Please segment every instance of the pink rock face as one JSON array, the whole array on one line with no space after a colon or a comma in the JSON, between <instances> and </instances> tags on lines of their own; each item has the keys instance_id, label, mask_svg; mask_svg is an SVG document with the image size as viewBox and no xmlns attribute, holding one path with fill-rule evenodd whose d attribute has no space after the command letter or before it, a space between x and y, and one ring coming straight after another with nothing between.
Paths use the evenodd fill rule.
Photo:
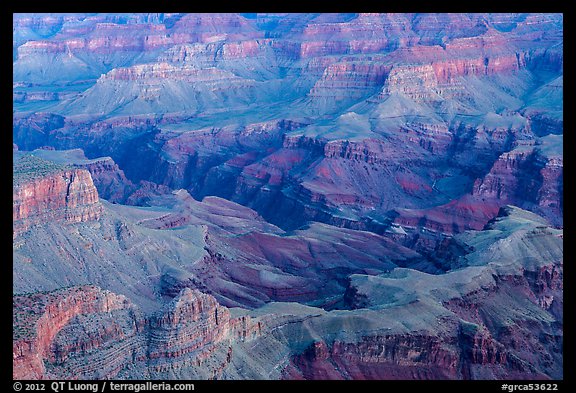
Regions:
<instances>
[{"instance_id":1,"label":"pink rock face","mask_svg":"<svg viewBox=\"0 0 576 393\"><path fill-rule=\"evenodd\" d=\"M147 318L127 298L93 286L83 286L41 294L15 296L13 309L15 321L13 346L14 366L13 379L43 379L48 378L71 379L115 378L128 362L145 362L151 373L160 372L168 366L177 369L179 362L199 364L211 359L214 351L221 351L220 345L229 345L235 341L242 342L252 340L262 334L263 325L247 316L231 319L229 310L219 305L212 296L186 289L154 317ZM211 370L218 376L221 366ZM70 367L76 368L76 372L70 373ZM77 326L83 327L79 332Z\"/></svg>"},{"instance_id":2,"label":"pink rock face","mask_svg":"<svg viewBox=\"0 0 576 393\"><path fill-rule=\"evenodd\" d=\"M434 71L438 78L442 82L449 82L453 79L459 76L482 75L488 75L506 72L516 71L525 66L525 62L514 55L500 56L481 58L466 60L461 60L446 62L440 62L433 65Z\"/></svg>"},{"instance_id":3,"label":"pink rock face","mask_svg":"<svg viewBox=\"0 0 576 393\"><path fill-rule=\"evenodd\" d=\"M160 337L151 344L150 358L167 357L179 357L185 352L192 351L210 344L220 342L229 329L230 314L227 309L220 306L213 297L185 289L162 314L152 320L151 326L160 330L165 330L168 337ZM189 331L180 328L181 324L193 330ZM171 347L165 347L167 342ZM155 351L156 346L161 347ZM180 348L183 344L185 348Z\"/></svg>"},{"instance_id":4,"label":"pink rock face","mask_svg":"<svg viewBox=\"0 0 576 393\"><path fill-rule=\"evenodd\" d=\"M231 43L224 45L222 55L224 59L238 59L245 58L257 55L261 53L261 47L265 45L270 45L271 40L251 40L249 41L244 41L237 43Z\"/></svg>"},{"instance_id":5,"label":"pink rock face","mask_svg":"<svg viewBox=\"0 0 576 393\"><path fill-rule=\"evenodd\" d=\"M142 25L136 28L127 26L122 28L115 24L96 24L95 29L90 32L90 28L86 28L89 38L78 38L66 39L58 42L48 41L30 41L19 47L18 54L20 58L24 58L33 56L39 53L50 53L54 54L75 52L73 53L91 52L103 54L109 54L114 52L151 50L161 46L165 46L172 41L165 39L165 32L162 25L153 27ZM112 39L109 33L113 34ZM75 35L79 32L73 32Z\"/></svg>"},{"instance_id":6,"label":"pink rock face","mask_svg":"<svg viewBox=\"0 0 576 393\"><path fill-rule=\"evenodd\" d=\"M447 204L428 209L403 209L396 211L400 214L395 218L394 222L400 225L414 228L421 227L444 233L452 234L471 229L480 230L497 214L501 205L495 201L487 201L467 195L459 199L452 201Z\"/></svg>"},{"instance_id":7,"label":"pink rock face","mask_svg":"<svg viewBox=\"0 0 576 393\"><path fill-rule=\"evenodd\" d=\"M350 21L335 23L329 20L309 24L302 33L304 39L300 51L300 57L305 58L333 54L360 53L371 53L384 50L390 46L406 46L417 42L417 37L410 32L408 16L403 14L380 14L360 14Z\"/></svg>"},{"instance_id":8,"label":"pink rock face","mask_svg":"<svg viewBox=\"0 0 576 393\"><path fill-rule=\"evenodd\" d=\"M315 342L305 349L303 353L292 358L290 363L283 371L283 378L290 379L323 380L327 379L332 380L348 379L359 380L422 380L469 379L483 376L477 373L481 370L492 370L496 375L506 369L506 375L513 375L519 379L548 379L544 374L531 372L517 359L508 359L506 347L493 339L488 331L480 331L473 325L462 324L457 340L444 341L436 337L412 335L384 336L371 336L358 343L344 343L336 341L329 346L323 341Z\"/></svg>"},{"instance_id":9,"label":"pink rock face","mask_svg":"<svg viewBox=\"0 0 576 393\"><path fill-rule=\"evenodd\" d=\"M120 309L130 307L130 303L125 297L116 295L92 286L63 290L49 294L38 294L27 296L17 296L13 298L13 316L15 320L13 346L14 366L13 379L41 379L54 377L45 368L43 361L50 356L51 345L58 332L76 316L81 314L100 313L107 313Z\"/></svg>"},{"instance_id":10,"label":"pink rock face","mask_svg":"<svg viewBox=\"0 0 576 393\"><path fill-rule=\"evenodd\" d=\"M552 213L548 217L561 217L563 213L562 189L563 189L563 158L554 158L547 161L544 167L540 170L543 180L542 186L538 192L538 198L537 196L538 205L542 208L542 212L549 211Z\"/></svg>"},{"instance_id":11,"label":"pink rock face","mask_svg":"<svg viewBox=\"0 0 576 393\"><path fill-rule=\"evenodd\" d=\"M560 223L563 210L561 196L561 192L563 181L563 160L557 151L551 152L540 150L539 146L521 145L515 149L500 156L488 174L482 179L477 179L474 185L473 195L522 206L531 205L554 223ZM556 138L549 135L548 139Z\"/></svg>"},{"instance_id":12,"label":"pink rock face","mask_svg":"<svg viewBox=\"0 0 576 393\"><path fill-rule=\"evenodd\" d=\"M422 100L425 98L432 99L432 89L439 89L438 80L433 65L425 65L421 66L408 66L394 67L387 79L385 87L380 95L387 95L395 93L401 93L415 100Z\"/></svg>"},{"instance_id":13,"label":"pink rock face","mask_svg":"<svg viewBox=\"0 0 576 393\"><path fill-rule=\"evenodd\" d=\"M332 97L338 100L346 98L353 98L358 99L370 92L382 84L390 70L389 66L370 63L360 63L347 62L331 64L325 68L322 77L318 80L310 91L308 96L315 97Z\"/></svg>"},{"instance_id":14,"label":"pink rock face","mask_svg":"<svg viewBox=\"0 0 576 393\"><path fill-rule=\"evenodd\" d=\"M192 354L199 361L208 358L220 343L232 340L248 340L261 334L261 324L252 322L249 317L238 318L231 318L229 310L219 305L214 297L186 288L158 315L151 319L150 326L153 332L147 355L153 367L162 368L166 360L173 358L180 358Z\"/></svg>"},{"instance_id":15,"label":"pink rock face","mask_svg":"<svg viewBox=\"0 0 576 393\"><path fill-rule=\"evenodd\" d=\"M141 204L155 195L169 193L170 191L167 187L146 181L142 181L135 183L129 180L124 173L111 157L103 157L91 160L86 158L84 152L79 149L63 150L56 151L51 147L44 147L34 151L33 154L37 157L56 162L68 162L75 168L88 170L100 198L115 203ZM129 125L134 124L131 122L118 122L116 126Z\"/></svg>"},{"instance_id":16,"label":"pink rock face","mask_svg":"<svg viewBox=\"0 0 576 393\"><path fill-rule=\"evenodd\" d=\"M410 335L411 336L371 336L356 344L344 343L336 341L329 348L323 341L315 342L300 355L293 358L290 365L284 370L284 376L288 379L305 379L309 380L324 379L352 379L357 380L374 379L378 380L405 379L419 380L426 379L456 379L459 358L457 352L449 349L435 337L431 337Z\"/></svg>"},{"instance_id":17,"label":"pink rock face","mask_svg":"<svg viewBox=\"0 0 576 393\"><path fill-rule=\"evenodd\" d=\"M15 186L13 190L13 234L15 238L24 232L32 225L43 223L54 220L71 223L97 220L100 216L102 209L100 205L96 188L88 171L80 169L58 172L45 177L34 179Z\"/></svg>"}]
</instances>

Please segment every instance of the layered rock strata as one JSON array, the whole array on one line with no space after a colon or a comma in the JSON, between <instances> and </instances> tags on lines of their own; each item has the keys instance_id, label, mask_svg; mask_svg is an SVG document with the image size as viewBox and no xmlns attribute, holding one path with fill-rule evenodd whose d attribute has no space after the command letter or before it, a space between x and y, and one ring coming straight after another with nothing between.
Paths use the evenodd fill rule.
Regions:
<instances>
[{"instance_id":1,"label":"layered rock strata","mask_svg":"<svg viewBox=\"0 0 576 393\"><path fill-rule=\"evenodd\" d=\"M25 156L18 160L14 169L13 200L13 236L16 237L26 231L30 226L44 223L50 221L58 221L71 223L91 221L97 220L101 214L102 208L99 202L97 190L88 171L80 169L66 169L41 159L31 156Z\"/></svg>"},{"instance_id":2,"label":"layered rock strata","mask_svg":"<svg viewBox=\"0 0 576 393\"><path fill-rule=\"evenodd\" d=\"M13 344L14 368L13 379L103 379L116 378L120 372L133 367L142 368L137 372L150 376L158 375L167 370L174 372L177 368L202 366L217 376L218 369L211 370L210 361L214 351L221 351L225 344L231 354L233 343L253 340L262 334L263 325L247 316L231 317L229 309L219 305L214 298L197 291L186 289L163 309L156 314L148 317L125 297L93 286L82 286L52 292L15 296L13 300L15 321Z\"/></svg>"}]
</instances>

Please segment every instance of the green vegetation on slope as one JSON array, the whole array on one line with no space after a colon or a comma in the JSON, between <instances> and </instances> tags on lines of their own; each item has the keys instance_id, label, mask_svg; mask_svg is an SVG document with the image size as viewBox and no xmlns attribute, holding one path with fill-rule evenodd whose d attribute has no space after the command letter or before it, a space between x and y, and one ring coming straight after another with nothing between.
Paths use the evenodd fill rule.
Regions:
<instances>
[{"instance_id":1,"label":"green vegetation on slope","mask_svg":"<svg viewBox=\"0 0 576 393\"><path fill-rule=\"evenodd\" d=\"M14 155L13 168L13 187L30 182L36 179L44 177L50 174L67 170L72 168L69 166L55 163L29 154L18 156Z\"/></svg>"}]
</instances>

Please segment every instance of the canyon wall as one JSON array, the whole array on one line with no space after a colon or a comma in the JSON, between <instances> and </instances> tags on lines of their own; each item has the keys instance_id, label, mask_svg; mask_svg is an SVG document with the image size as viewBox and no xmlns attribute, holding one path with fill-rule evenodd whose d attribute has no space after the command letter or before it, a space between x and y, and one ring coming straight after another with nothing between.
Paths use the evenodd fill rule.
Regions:
<instances>
[{"instance_id":1,"label":"canyon wall","mask_svg":"<svg viewBox=\"0 0 576 393\"><path fill-rule=\"evenodd\" d=\"M102 211L96 188L88 171L80 169L61 169L46 161L29 156L25 156L16 164L13 189L13 236L16 237L24 232L31 226L54 220L69 223L92 221L97 220ZM34 169L38 171L44 170L51 172L44 176L37 175L21 168L32 165L41 167Z\"/></svg>"},{"instance_id":2,"label":"canyon wall","mask_svg":"<svg viewBox=\"0 0 576 393\"><path fill-rule=\"evenodd\" d=\"M147 317L125 297L94 286L83 286L45 293L15 296L13 300L15 321L13 345L14 366L13 379L104 379L115 378L130 363L145 369L144 375L155 375L167 369L173 370L179 367L199 366L208 363L212 353L226 343L253 339L261 334L262 324L248 317L232 318L228 309L219 305L213 297L186 288L156 315ZM213 372L208 364L208 372ZM26 314L33 314L33 319Z\"/></svg>"}]
</instances>

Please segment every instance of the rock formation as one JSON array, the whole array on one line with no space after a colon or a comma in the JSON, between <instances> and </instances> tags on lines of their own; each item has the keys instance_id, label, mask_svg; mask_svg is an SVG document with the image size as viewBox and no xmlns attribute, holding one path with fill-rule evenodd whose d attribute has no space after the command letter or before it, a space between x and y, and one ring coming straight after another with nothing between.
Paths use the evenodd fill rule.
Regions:
<instances>
[{"instance_id":1,"label":"rock formation","mask_svg":"<svg viewBox=\"0 0 576 393\"><path fill-rule=\"evenodd\" d=\"M13 22L13 253L14 377L70 379L531 379L563 379L563 14L552 14L377 14L183 14L179 13L14 14Z\"/></svg>"},{"instance_id":2,"label":"rock formation","mask_svg":"<svg viewBox=\"0 0 576 393\"><path fill-rule=\"evenodd\" d=\"M218 376L218 369L211 367L212 352L223 349L223 345L251 340L261 335L262 325L248 316L232 318L229 310L221 306L210 296L186 288L155 316L147 317L125 297L93 286L84 286L63 289L53 292L14 296L14 334L13 339L14 379L90 379L117 378L130 362L140 369L135 372L157 377L167 370L173 371L181 367L202 366L205 373L213 373L212 377ZM232 347L228 346L228 364Z\"/></svg>"},{"instance_id":3,"label":"rock formation","mask_svg":"<svg viewBox=\"0 0 576 393\"><path fill-rule=\"evenodd\" d=\"M16 161L14 168L13 189L13 236L16 237L31 226L50 221L73 222L84 222L98 219L102 210L99 200L97 191L92 181L90 174L85 170L60 167L44 160L29 155L25 155Z\"/></svg>"},{"instance_id":4,"label":"rock formation","mask_svg":"<svg viewBox=\"0 0 576 393\"><path fill-rule=\"evenodd\" d=\"M563 209L561 195L563 178L562 137L555 135L549 135L539 140L539 144L521 144L512 150L500 156L488 174L482 179L478 179L474 184L473 194L482 197L506 201L523 207L528 206L548 218L554 223L560 226Z\"/></svg>"},{"instance_id":5,"label":"rock formation","mask_svg":"<svg viewBox=\"0 0 576 393\"><path fill-rule=\"evenodd\" d=\"M96 316L103 315L109 322L113 322L112 314L129 309L131 305L128 299L92 286L57 290L55 292L27 294L13 297L13 348L14 366L13 375L14 379L40 379L57 377L50 368L46 368L45 361L52 363L62 363L75 348L80 349L79 341L68 343L64 348L56 341L59 333L80 316L93 314ZM99 346L97 342L92 341L88 347L82 346L82 351ZM82 337L70 336L70 339L78 340ZM113 333L115 325L107 328ZM94 336L92 340L103 339Z\"/></svg>"}]
</instances>

